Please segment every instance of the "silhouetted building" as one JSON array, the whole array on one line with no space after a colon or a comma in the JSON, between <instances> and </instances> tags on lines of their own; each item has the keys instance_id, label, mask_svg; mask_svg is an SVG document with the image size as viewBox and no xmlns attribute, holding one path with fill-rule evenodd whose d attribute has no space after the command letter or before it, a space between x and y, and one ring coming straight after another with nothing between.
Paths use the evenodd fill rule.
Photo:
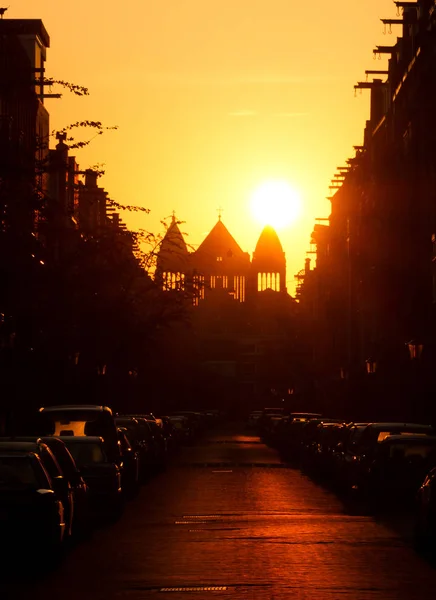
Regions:
<instances>
[{"instance_id":1,"label":"silhouetted building","mask_svg":"<svg viewBox=\"0 0 436 600\"><path fill-rule=\"evenodd\" d=\"M294 385L292 358L292 342L295 324L296 302L286 293L286 262L284 252L276 232L270 227L265 227L260 236L252 259L241 248L220 219L195 251L190 252L174 216L158 253L155 279L165 290L185 293L192 305L191 318L192 329L191 350L198 357L200 368L197 378L199 393L208 395L209 401L233 404L234 408L271 402L272 389L282 394Z\"/></svg>"},{"instance_id":2,"label":"silhouetted building","mask_svg":"<svg viewBox=\"0 0 436 600\"><path fill-rule=\"evenodd\" d=\"M287 294L286 283L286 261L282 246L275 230L270 225L264 228L258 240L252 262L248 253L243 251L220 219L196 250L190 253L174 216L163 240L157 258L156 279L164 289L186 289L189 284L193 292L195 306L216 294L225 294L231 299L242 303L254 299L259 292L270 290L283 294Z\"/></svg>"},{"instance_id":3,"label":"silhouetted building","mask_svg":"<svg viewBox=\"0 0 436 600\"><path fill-rule=\"evenodd\" d=\"M370 117L366 124L363 143L332 182L331 212L329 225L323 233L313 232L317 248L317 266L306 277L301 289L302 312L313 314L310 336L313 343L314 369L324 381L347 382L351 412L366 409L383 417L416 418L435 415L433 396L436 386L432 365L436 357L435 271L436 207L436 135L433 123L436 98L436 74L433 67L436 44L436 14L433 0L419 0L415 3L397 2L403 13L392 25L401 27L402 34L392 46L376 46L374 55L388 55L387 71L367 71L378 76L373 81L359 82L355 88L368 88L371 94ZM420 360L409 359L422 349Z\"/></svg>"},{"instance_id":4,"label":"silhouetted building","mask_svg":"<svg viewBox=\"0 0 436 600\"><path fill-rule=\"evenodd\" d=\"M46 191L45 165L48 151L49 131L49 116L44 104L44 66L46 58L46 50L50 45L50 39L41 20L34 19L0 19L0 209L3 232L20 232L21 237L37 232L37 224L40 217L39 209L41 198Z\"/></svg>"},{"instance_id":5,"label":"silhouetted building","mask_svg":"<svg viewBox=\"0 0 436 600\"><path fill-rule=\"evenodd\" d=\"M189 252L174 215L172 221L161 244L158 256L156 269L157 277L164 290L183 290L185 286L185 277L189 269Z\"/></svg>"}]
</instances>

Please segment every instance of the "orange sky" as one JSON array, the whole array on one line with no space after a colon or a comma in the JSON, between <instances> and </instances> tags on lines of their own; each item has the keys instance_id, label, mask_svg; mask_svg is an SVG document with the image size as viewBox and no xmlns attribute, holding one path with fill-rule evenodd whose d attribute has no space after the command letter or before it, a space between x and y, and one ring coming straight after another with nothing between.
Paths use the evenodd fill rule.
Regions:
<instances>
[{"instance_id":1,"label":"orange sky","mask_svg":"<svg viewBox=\"0 0 436 600\"><path fill-rule=\"evenodd\" d=\"M92 95L81 99L66 93L61 100L46 100L53 129L81 119L98 120L120 128L97 138L90 147L77 153L81 169L103 162L107 172L100 181L115 201L125 204L137 204L151 208L150 216L126 213L122 216L130 227L160 231L160 220L175 210L191 245L198 245L217 220L217 207L223 206L223 221L243 249L252 253L261 228L253 219L248 208L250 193L266 179L286 179L299 190L304 202L303 214L297 223L279 232L287 258L289 292L294 293L294 274L302 268L315 218L329 215L328 186L336 168L354 153L351 146L361 144L364 124L369 112L369 98L365 93L355 99L353 85L364 78L365 68L385 68L387 59L373 61L372 50L375 44L394 44L399 30L385 36L379 18L397 16L393 0L313 0L309 3L278 0L77 0L73 2L46 0L22 0L11 4L7 18L42 18L52 41L47 60L47 76L88 86Z\"/></svg>"}]
</instances>

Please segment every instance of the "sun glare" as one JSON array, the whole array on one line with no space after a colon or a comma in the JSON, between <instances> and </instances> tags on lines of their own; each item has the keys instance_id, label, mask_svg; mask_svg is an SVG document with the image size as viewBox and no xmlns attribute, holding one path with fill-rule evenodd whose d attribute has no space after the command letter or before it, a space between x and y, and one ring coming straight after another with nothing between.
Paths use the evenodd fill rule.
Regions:
<instances>
[{"instance_id":1,"label":"sun glare","mask_svg":"<svg viewBox=\"0 0 436 600\"><path fill-rule=\"evenodd\" d=\"M260 185L254 192L251 197L250 206L253 217L262 225L270 225L276 229L280 229L290 225L298 219L301 211L301 200L298 192L294 189L285 181L267 181Z\"/></svg>"}]
</instances>

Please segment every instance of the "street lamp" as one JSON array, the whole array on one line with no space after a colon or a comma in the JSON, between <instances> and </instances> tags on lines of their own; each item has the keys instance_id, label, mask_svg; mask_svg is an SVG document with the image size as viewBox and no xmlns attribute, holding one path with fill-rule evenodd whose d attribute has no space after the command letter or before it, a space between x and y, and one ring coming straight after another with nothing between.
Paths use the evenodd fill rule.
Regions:
<instances>
[{"instance_id":1,"label":"street lamp","mask_svg":"<svg viewBox=\"0 0 436 600\"><path fill-rule=\"evenodd\" d=\"M375 374L377 370L377 363L374 359L370 358L365 361L366 367L366 372L369 374Z\"/></svg>"},{"instance_id":2,"label":"street lamp","mask_svg":"<svg viewBox=\"0 0 436 600\"><path fill-rule=\"evenodd\" d=\"M411 340L411 341L407 343L408 348L411 360L416 360L420 359L422 354L423 348L423 344L421 343L416 342L415 340Z\"/></svg>"}]
</instances>

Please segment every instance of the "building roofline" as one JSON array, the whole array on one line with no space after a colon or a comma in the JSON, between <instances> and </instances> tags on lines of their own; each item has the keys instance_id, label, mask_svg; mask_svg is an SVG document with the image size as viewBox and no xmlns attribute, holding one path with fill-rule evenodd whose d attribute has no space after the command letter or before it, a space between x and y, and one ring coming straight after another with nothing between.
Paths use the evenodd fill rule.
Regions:
<instances>
[{"instance_id":1,"label":"building roofline","mask_svg":"<svg viewBox=\"0 0 436 600\"><path fill-rule=\"evenodd\" d=\"M46 48L50 48L50 37L41 19L0 19L0 34L19 35L23 35L34 34L38 35Z\"/></svg>"}]
</instances>

